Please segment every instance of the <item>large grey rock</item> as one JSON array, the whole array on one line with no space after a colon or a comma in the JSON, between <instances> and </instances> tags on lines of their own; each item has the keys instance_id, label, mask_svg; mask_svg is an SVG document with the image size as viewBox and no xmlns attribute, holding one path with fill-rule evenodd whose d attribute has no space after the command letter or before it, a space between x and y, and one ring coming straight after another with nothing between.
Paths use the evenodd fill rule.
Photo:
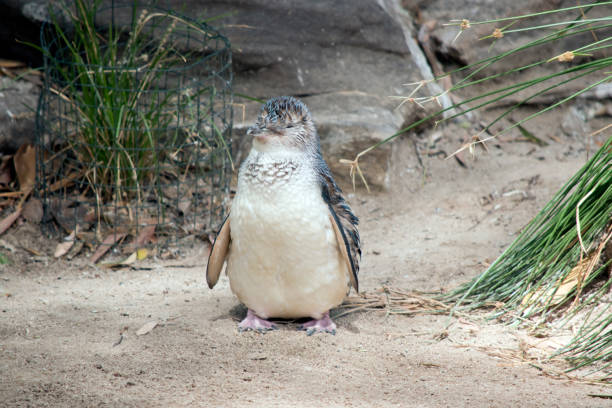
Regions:
<instances>
[{"instance_id":1,"label":"large grey rock","mask_svg":"<svg viewBox=\"0 0 612 408\"><path fill-rule=\"evenodd\" d=\"M348 165L340 163L339 159L353 159L355 154L368 148L398 131L404 123L404 118L391 107L387 106L374 96L362 93L352 92L312 96L304 99L314 113L313 117L317 124L320 137L322 150L331 170L345 181L349 170ZM391 144L386 144L372 151L359 160L360 167L365 173L368 184L376 186L387 186L389 179L387 173L390 167ZM357 185L362 184L357 176Z\"/></svg>"},{"instance_id":2,"label":"large grey rock","mask_svg":"<svg viewBox=\"0 0 612 408\"><path fill-rule=\"evenodd\" d=\"M411 37L412 29L406 15L395 0L351 0L298 2L252 0L248 1L231 0L222 3L211 1L188 1L187 9L201 10L201 15L212 16L231 13L219 26L220 31L226 35L232 43L235 72L234 90L238 93L261 99L288 94L301 97L309 106L320 133L323 151L332 169L346 186L348 182L348 167L339 163L339 159L353 159L357 153L398 131L417 114L414 106L408 104L397 110L398 102L389 97L408 93L402 84L417 81L430 74L428 65L417 65L412 53L420 51ZM391 150L387 145L365 156L360 163L370 184L380 188L385 188ZM245 105L246 114L242 118L241 106L236 105L235 116L238 138L253 119L258 110L250 102L236 97L236 103ZM248 148L250 141L240 140L241 150Z\"/></svg>"},{"instance_id":3,"label":"large grey rock","mask_svg":"<svg viewBox=\"0 0 612 408\"><path fill-rule=\"evenodd\" d=\"M389 95L399 91L402 81L410 78L410 67L402 58L409 55L401 25L391 1L353 1L349 0L305 2L268 1L254 0L249 2L230 0L221 4L210 1L191 1L194 10L201 9L203 15L212 16L230 12L230 16L222 20L220 29L232 42L237 75L236 85L239 89L248 91L254 96L264 97L281 93L304 94L358 90Z\"/></svg>"},{"instance_id":4,"label":"large grey rock","mask_svg":"<svg viewBox=\"0 0 612 408\"><path fill-rule=\"evenodd\" d=\"M9 152L14 152L24 143L30 143L34 141L34 120L38 97L38 89L30 82L14 80L6 77L0 77L0 151Z\"/></svg>"}]
</instances>

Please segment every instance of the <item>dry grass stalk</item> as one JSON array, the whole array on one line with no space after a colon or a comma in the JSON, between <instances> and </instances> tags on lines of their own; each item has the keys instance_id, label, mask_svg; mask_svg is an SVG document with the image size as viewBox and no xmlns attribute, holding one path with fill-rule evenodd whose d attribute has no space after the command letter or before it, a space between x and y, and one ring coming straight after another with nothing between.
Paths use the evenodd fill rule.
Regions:
<instances>
[{"instance_id":1,"label":"dry grass stalk","mask_svg":"<svg viewBox=\"0 0 612 408\"><path fill-rule=\"evenodd\" d=\"M462 344L454 345L453 347L464 349L473 349L503 361L511 366L528 365L539 370L541 374L551 378L560 379L577 383L597 385L608 384L610 380L602 379L592 379L577 375L568 374L565 370L558 368L566 365L566 360L559 358L549 358L545 359L529 356L528 349L533 347L523 343L518 349L488 346L477 346L466 344Z\"/></svg>"},{"instance_id":2,"label":"dry grass stalk","mask_svg":"<svg viewBox=\"0 0 612 408\"><path fill-rule=\"evenodd\" d=\"M394 314L414 315L418 314L435 313L449 313L451 308L450 306L425 295L423 293L411 291L406 291L396 288L382 287L372 291L362 293L358 296L351 296L337 309L341 311L333 317L336 318L360 311L384 311L387 315Z\"/></svg>"}]
</instances>

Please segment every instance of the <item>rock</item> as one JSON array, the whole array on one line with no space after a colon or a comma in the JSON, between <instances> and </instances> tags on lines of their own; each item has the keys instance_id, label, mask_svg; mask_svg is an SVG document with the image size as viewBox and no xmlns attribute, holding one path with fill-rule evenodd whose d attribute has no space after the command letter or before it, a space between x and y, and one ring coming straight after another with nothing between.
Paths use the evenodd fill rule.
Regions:
<instances>
[{"instance_id":1,"label":"rock","mask_svg":"<svg viewBox=\"0 0 612 408\"><path fill-rule=\"evenodd\" d=\"M210 16L233 13L218 27L232 42L235 73L234 88L236 92L264 100L275 95L294 95L300 97L309 107L319 130L324 154L333 172L345 188L350 183L347 166L339 164L340 159L353 159L359 152L393 134L418 114L414 106L407 104L397 111L398 101L389 97L395 95L405 95L408 89L401 85L432 76L427 64L416 65L413 53L420 54L420 62L424 61L420 50L412 38L412 28L407 15L395 0L367 1L350 0L289 3L258 0L249 2L230 0L221 5L217 2L199 1L205 15ZM360 163L371 186L385 189L391 149L386 145L363 157ZM244 130L254 119L260 106L236 98L235 113L237 144L242 152L250 146L250 141L241 140Z\"/></svg>"},{"instance_id":2,"label":"rock","mask_svg":"<svg viewBox=\"0 0 612 408\"><path fill-rule=\"evenodd\" d=\"M40 23L50 21L50 18L48 8L47 1L29 1L24 4L22 8L22 12L24 16L34 22L38 22Z\"/></svg>"},{"instance_id":3,"label":"rock","mask_svg":"<svg viewBox=\"0 0 612 408\"><path fill-rule=\"evenodd\" d=\"M472 25L457 38L457 34L460 30L458 26L444 26L452 20L459 21L465 19L472 22L511 17L578 5L575 0L517 0L510 2L482 0L458 0L450 2L446 0L403 0L402 4L416 16L420 25L429 22L437 22L431 34L437 45L436 52L440 58L445 59L449 62L458 62L462 64L471 64L478 61L509 50L549 34L549 30L530 30L509 34L497 40L491 49L492 39L479 40L483 37L491 35L495 28L502 28L511 22L507 21L480 25ZM534 47L513 56L502 60L487 68L483 73L489 74L503 72L516 67L518 56L522 65L559 55L566 51L575 49L587 42L594 40L590 31L581 34L545 44L539 47ZM529 18L507 29L513 29L573 20L579 16L580 11L573 10L561 14L555 13ZM609 15L609 6L593 7L588 13L588 17L604 17ZM545 64L541 69L540 73L559 69L556 64ZM609 28L606 35L601 31L600 39L610 35Z\"/></svg>"},{"instance_id":4,"label":"rock","mask_svg":"<svg viewBox=\"0 0 612 408\"><path fill-rule=\"evenodd\" d=\"M247 2L231 0L223 3L204 1L199 1L206 16L214 16L230 12L230 16L222 20L220 29L231 41L234 51L235 70L237 74L235 84L241 91L247 91L251 96L264 97L286 93L296 95L355 90L391 95L401 90L402 81L410 78L409 71L411 67L402 62L402 57L409 56L402 25L395 15L388 10L394 6L393 1L353 1L349 0L313 2L274 2L259 0ZM387 81L392 76L394 81Z\"/></svg>"},{"instance_id":5,"label":"rock","mask_svg":"<svg viewBox=\"0 0 612 408\"><path fill-rule=\"evenodd\" d=\"M0 151L5 152L14 152L25 143L33 143L35 138L35 114L39 92L38 88L31 83L12 79L4 77L0 77Z\"/></svg>"},{"instance_id":6,"label":"rock","mask_svg":"<svg viewBox=\"0 0 612 408\"><path fill-rule=\"evenodd\" d=\"M393 108L390 103L381 103L380 99L372 95L353 91L311 96L303 99L310 108L320 136L322 152L330 168L337 178L341 179L346 190L348 184L349 166L345 164L340 163L340 159L353 160L356 154L381 141L398 131L404 123L404 116ZM385 144L365 155L359 160L359 164L369 185L379 187L388 187L388 177L387 172L390 166L391 144ZM364 186L357 175L356 180L356 186Z\"/></svg>"},{"instance_id":7,"label":"rock","mask_svg":"<svg viewBox=\"0 0 612 408\"><path fill-rule=\"evenodd\" d=\"M568 7L574 7L580 4L572 0L518 0L511 2L483 0L402 0L403 6L411 12L420 33L426 31L434 61L432 65L434 72L443 73L507 52L553 33L553 29L561 29L563 25L535 30L527 30L508 33L494 42L492 38L481 39L491 35L496 28L502 28L510 24L511 20L480 25L475 22L512 17ZM556 107L555 111L560 111L562 120L550 122L544 131L554 135L564 134L576 140L585 140L585 135L594 130L586 121L595 116L607 114L612 111L609 87L601 84L574 100L567 101ZM553 105L601 80L605 70L603 66L600 71L572 80L538 95L541 91L573 76L584 74L585 70L546 81L509 96L499 103L498 107L509 108L514 104L522 104L516 112L516 121L526 118L537 110ZM495 62L476 74L475 79L512 70L536 62L547 61L571 50L575 50L595 41L594 34L600 40L611 37L612 29L608 27L604 29L590 30L526 49ZM457 101L516 84L548 76L570 68L582 63L607 56L604 49L590 52L591 56L578 56L574 61L560 62L556 60L457 91L452 95ZM576 20L580 15L580 11L576 9L560 13L551 13L522 20L511 26L511 30ZM500 112L494 113L492 109L480 109L470 120L474 123L490 123ZM609 17L610 5L584 9L587 18ZM444 26L452 20L459 21L465 19L470 22L470 26L457 37L461 29L457 26ZM452 75L452 80L455 85L470 69ZM514 122L503 119L498 122L499 130L511 126ZM606 25L594 22L590 27ZM445 88L452 82L448 77ZM599 103L591 103L592 99Z\"/></svg>"},{"instance_id":8,"label":"rock","mask_svg":"<svg viewBox=\"0 0 612 408\"><path fill-rule=\"evenodd\" d=\"M33 143L35 136L35 113L37 106L39 89L30 82L12 79L7 76L0 75L0 153L11 153L17 150L23 143ZM27 14L27 9L33 9L34 3L45 3L42 1L0 0L0 36L3 40L1 58L22 62L31 67L38 67L42 65L42 58L39 52L32 47L24 44L28 42L37 43L39 39L40 21L33 21Z\"/></svg>"},{"instance_id":9,"label":"rock","mask_svg":"<svg viewBox=\"0 0 612 408\"><path fill-rule=\"evenodd\" d=\"M42 202L37 198L31 197L23 206L23 210L21 215L28 221L34 223L40 223L43 217L43 209Z\"/></svg>"}]
</instances>

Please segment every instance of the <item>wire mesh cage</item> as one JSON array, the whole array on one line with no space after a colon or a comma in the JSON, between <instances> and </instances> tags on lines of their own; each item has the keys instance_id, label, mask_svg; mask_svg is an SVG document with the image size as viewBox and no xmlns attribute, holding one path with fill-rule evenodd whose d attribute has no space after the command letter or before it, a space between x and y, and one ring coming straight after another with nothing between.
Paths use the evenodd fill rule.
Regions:
<instances>
[{"instance_id":1,"label":"wire mesh cage","mask_svg":"<svg viewBox=\"0 0 612 408\"><path fill-rule=\"evenodd\" d=\"M37 112L37 191L43 203L45 225L52 231L91 246L120 244L138 247L167 244L183 236L205 233L220 224L226 204L231 176L232 82L230 42L208 25L170 11L152 7L118 6L103 9L83 0L75 0L73 5L52 11L52 21L41 28L41 43L44 55L45 78Z\"/></svg>"}]
</instances>

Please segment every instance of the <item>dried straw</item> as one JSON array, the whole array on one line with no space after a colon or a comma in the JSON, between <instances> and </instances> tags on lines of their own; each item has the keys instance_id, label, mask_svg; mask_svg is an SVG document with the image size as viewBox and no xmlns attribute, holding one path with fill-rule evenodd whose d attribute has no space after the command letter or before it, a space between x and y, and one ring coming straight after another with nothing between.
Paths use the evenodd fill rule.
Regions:
<instances>
[{"instance_id":1,"label":"dried straw","mask_svg":"<svg viewBox=\"0 0 612 408\"><path fill-rule=\"evenodd\" d=\"M335 318L362 311L384 311L387 316L393 314L411 315L449 313L452 308L446 304L427 296L427 293L412 291L408 291L384 286L372 291L362 293L358 296L349 296L342 305L336 309L339 312L333 316Z\"/></svg>"}]
</instances>

